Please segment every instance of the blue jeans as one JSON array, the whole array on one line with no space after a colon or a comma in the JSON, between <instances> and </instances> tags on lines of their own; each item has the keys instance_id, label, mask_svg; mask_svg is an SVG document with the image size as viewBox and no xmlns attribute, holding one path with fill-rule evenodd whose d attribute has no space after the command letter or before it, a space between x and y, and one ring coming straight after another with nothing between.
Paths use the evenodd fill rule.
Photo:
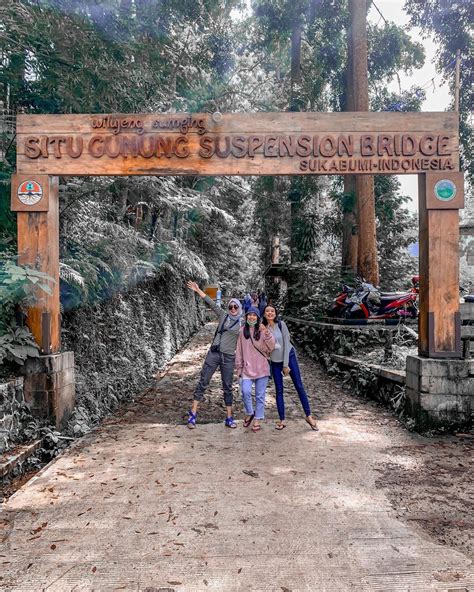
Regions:
<instances>
[{"instance_id":1,"label":"blue jeans","mask_svg":"<svg viewBox=\"0 0 474 592\"><path fill-rule=\"evenodd\" d=\"M255 419L260 420L264 420L264 413L266 393L266 389L269 377L268 376L256 379L241 379L240 383L243 401L246 413L249 416L253 415L254 411L252 399L252 385L255 384L256 403L255 410Z\"/></svg>"},{"instance_id":2,"label":"blue jeans","mask_svg":"<svg viewBox=\"0 0 474 592\"><path fill-rule=\"evenodd\" d=\"M307 416L311 415L311 412L308 397L304 388L301 377L295 350L292 348L290 352L289 359L290 376L300 399L305 415ZM273 379L275 384L276 396L276 400L279 417L282 422L285 418L285 412L283 392L283 362L271 362L271 370Z\"/></svg>"}]
</instances>

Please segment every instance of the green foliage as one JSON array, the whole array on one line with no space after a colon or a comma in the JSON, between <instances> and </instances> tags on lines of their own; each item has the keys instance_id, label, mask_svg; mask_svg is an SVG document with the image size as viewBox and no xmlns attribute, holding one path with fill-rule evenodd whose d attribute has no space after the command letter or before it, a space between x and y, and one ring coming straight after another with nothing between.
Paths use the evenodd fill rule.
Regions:
<instances>
[{"instance_id":1,"label":"green foliage","mask_svg":"<svg viewBox=\"0 0 474 592\"><path fill-rule=\"evenodd\" d=\"M236 0L189 0L85 1L73 0L15 0L0 6L4 34L0 35L3 68L0 74L4 102L11 109L46 113L186 111L254 111L298 109L325 110L344 108L349 13L347 2L300 0L254 0L246 16L243 2ZM340 244L340 212L352 198L328 200L329 183L315 176L301 178L215 179L141 177L112 179L71 179L61 186L61 297L64 310L103 301L156 275L165 268L180 270L202 281L220 282L229 291L245 290L249 281L256 282L270 259L272 236L280 236L281 260L288 260L291 248L294 262L303 263L308 269L326 267L329 277L302 286L311 292L333 281ZM374 110L415 109L422 95L417 88L394 95L385 87L398 73L419 67L423 60L423 49L401 28L391 22L379 27L369 26L369 70ZM403 204L395 189L377 205L384 278L392 282L402 274L401 253L408 240L406 232L411 223L401 209ZM6 249L13 243L14 217L8 212L9 187L0 183L0 221L6 230L2 238ZM302 80L295 85L291 70L291 39L295 26L301 26L303 39L299 53ZM11 170L5 162L1 171L8 177Z\"/></svg>"},{"instance_id":2,"label":"green foliage","mask_svg":"<svg viewBox=\"0 0 474 592\"><path fill-rule=\"evenodd\" d=\"M401 195L399 191L400 184L395 177L385 176L375 176L375 196L377 227L377 237L380 278L380 285L383 290L391 291L401 289L406 289L410 287L409 280L411 276L417 273L418 267L418 260L409 255L407 248L418 240L418 221L415 215L402 206L409 201L409 197Z\"/></svg>"},{"instance_id":3,"label":"green foliage","mask_svg":"<svg viewBox=\"0 0 474 592\"><path fill-rule=\"evenodd\" d=\"M29 330L24 327L18 327L13 323L8 327L1 330L6 332L0 333L0 365L7 361L22 365L28 357L38 357L39 353L38 348Z\"/></svg>"},{"instance_id":4,"label":"green foliage","mask_svg":"<svg viewBox=\"0 0 474 592\"><path fill-rule=\"evenodd\" d=\"M34 292L38 287L46 293L51 294L51 286L47 283L55 281L45 273L23 266L19 266L7 259L0 267L0 301L2 304L0 315L0 331L3 331L10 326L10 311L17 305L22 304L26 306L32 304L35 298Z\"/></svg>"},{"instance_id":5,"label":"green foliage","mask_svg":"<svg viewBox=\"0 0 474 592\"><path fill-rule=\"evenodd\" d=\"M0 254L10 252L14 247L14 238L16 235L16 219L15 215L10 208L10 199L11 187L10 178L12 171L4 167L8 170L5 172L0 172Z\"/></svg>"},{"instance_id":6,"label":"green foliage","mask_svg":"<svg viewBox=\"0 0 474 592\"><path fill-rule=\"evenodd\" d=\"M378 88L375 96L372 97L371 104L372 111L400 111L404 112L413 111L420 111L422 101L426 98L426 93L422 89L415 86L408 90L403 91L400 93L390 92L386 87Z\"/></svg>"},{"instance_id":7,"label":"green foliage","mask_svg":"<svg viewBox=\"0 0 474 592\"><path fill-rule=\"evenodd\" d=\"M273 72L275 83L279 91L273 93L275 104L280 111L288 109L290 98L290 54L291 32L296 23L301 23L304 41L301 47L301 59L302 81L298 90L301 109L313 111L344 110L346 101L347 32L349 24L348 2L338 2L336 6L332 0L321 0L316 3L308 0L299 0L297 4L288 0L255 0L252 4L256 22L256 33L250 43L251 50L259 54L267 72ZM410 38L403 28L389 21L382 26L368 25L368 63L371 90L376 92L384 88L400 71L409 72L424 65L424 53L422 45Z\"/></svg>"},{"instance_id":8,"label":"green foliage","mask_svg":"<svg viewBox=\"0 0 474 592\"><path fill-rule=\"evenodd\" d=\"M258 234L261 243L264 247L263 255L265 267L271 262L271 249L273 237L278 236L280 239L280 261L282 262L288 259L286 240L290 232L290 220L288 204L285 198L288 187L288 179L285 177L266 176L257 178L252 182L253 195L256 201L255 214L255 230Z\"/></svg>"},{"instance_id":9,"label":"green foliage","mask_svg":"<svg viewBox=\"0 0 474 592\"><path fill-rule=\"evenodd\" d=\"M0 84L9 89L8 107L22 106L31 111L47 113L70 112L136 112L175 107L183 109L196 106L196 96L204 96L204 90L223 78L233 63L231 38L228 23L229 12L239 3L235 1L174 2L159 0L128 2L80 2L76 0L40 0L34 3L27 0L15 0L0 5L0 17L4 33L0 38L4 67L0 76Z\"/></svg>"},{"instance_id":10,"label":"green foliage","mask_svg":"<svg viewBox=\"0 0 474 592\"><path fill-rule=\"evenodd\" d=\"M251 225L254 218L248 219L249 209L248 198L242 185L226 178L195 182L194 178L175 178L138 177L132 178L85 180L76 178L61 186L61 264L60 268L62 304L65 310L109 299L115 293L133 288L140 282L156 276L166 265L200 281L216 281L232 292L246 288L246 278L254 273L253 261L258 259L253 241L248 239L246 224ZM242 267L235 241L246 242L251 255L249 265Z\"/></svg>"},{"instance_id":11,"label":"green foliage","mask_svg":"<svg viewBox=\"0 0 474 592\"><path fill-rule=\"evenodd\" d=\"M3 259L0 264L0 365L7 361L22 365L28 356L33 357L38 356L38 348L31 334L27 328L22 326L22 320L17 324L15 317L22 319L20 308L22 306L31 305L35 299L34 293L38 288L45 293L51 293L50 284L52 280L47 274L27 267L17 265L10 259Z\"/></svg>"},{"instance_id":12,"label":"green foliage","mask_svg":"<svg viewBox=\"0 0 474 592\"><path fill-rule=\"evenodd\" d=\"M397 26L392 22L386 22L383 26L368 25L367 29L368 51L368 69L370 80L376 83L390 81L401 71L408 73L423 66L425 58L423 46L418 42L412 40L402 27Z\"/></svg>"},{"instance_id":13,"label":"green foliage","mask_svg":"<svg viewBox=\"0 0 474 592\"><path fill-rule=\"evenodd\" d=\"M467 170L470 183L474 183L474 171L473 166L474 158L472 119L473 94L474 90L473 79L474 71L472 25L474 18L474 3L468 0L406 0L404 7L411 17L410 24L420 28L425 36L432 35L439 47L436 57L436 64L438 71L442 73L443 78L449 85L453 99L455 79L454 74L456 53L459 49L461 59L460 78L460 131L462 167Z\"/></svg>"},{"instance_id":14,"label":"green foliage","mask_svg":"<svg viewBox=\"0 0 474 592\"><path fill-rule=\"evenodd\" d=\"M301 0L296 4L287 0L254 0L255 30L250 48L259 56L265 72L273 74L272 107L288 111L294 97L291 76L291 37L295 26L301 25L303 40L300 50L302 80L297 90L300 110L323 111L344 109L346 103L347 34L349 25L348 2L339 2L336 8L331 0L313 2ZM342 230L339 220L340 210L351 206L355 197L346 195L335 213L323 205L327 182L310 177L285 182L268 180L256 180L253 189L258 196L257 208L261 239L265 246L265 264L270 258L272 237L276 235L290 236L292 263L300 263L319 259L315 252L324 243L340 249L340 237ZM409 72L422 66L424 59L422 44L411 39L403 28L391 23L386 23L381 26L368 25L368 59L372 109L380 111L391 110L418 110L425 93L417 87L397 93L387 91L387 84L397 76L400 71ZM401 273L401 264L393 275L389 270L392 263L399 262L394 255L388 260L385 252L382 258L387 263L383 281L395 280ZM282 256L287 254L287 243L283 240ZM285 194L292 208L285 207ZM336 180L335 191L340 195ZM385 225L385 218L379 225ZM399 254L398 243L395 251ZM397 229L403 224L400 220Z\"/></svg>"}]
</instances>

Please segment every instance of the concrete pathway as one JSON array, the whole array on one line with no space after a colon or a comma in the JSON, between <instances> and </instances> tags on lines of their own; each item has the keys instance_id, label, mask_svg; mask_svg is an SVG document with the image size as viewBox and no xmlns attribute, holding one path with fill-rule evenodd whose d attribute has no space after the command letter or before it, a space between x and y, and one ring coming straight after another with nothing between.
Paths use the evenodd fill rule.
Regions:
<instances>
[{"instance_id":1,"label":"concrete pathway","mask_svg":"<svg viewBox=\"0 0 474 592\"><path fill-rule=\"evenodd\" d=\"M337 591L474 591L472 563L468 556L436 541L411 522L401 519L390 503L387 491L377 485L381 466L401 462L417 478L416 462L403 449L413 438L382 410L360 404L353 414L327 410L320 420L320 432L311 432L303 420L295 419L280 433L268 421L261 432L225 429L222 423L207 423L191 431L181 425L159 422L155 410L146 411L151 399L160 399L160 390L155 390L134 408L111 420L81 439L10 498L1 515L0 589L6 591L194 591L200 590ZM190 362L194 349L202 357L202 343L181 353L170 367L166 392L172 392L173 370L177 381L195 376ZM181 411L191 393L185 391L175 405Z\"/></svg>"}]
</instances>

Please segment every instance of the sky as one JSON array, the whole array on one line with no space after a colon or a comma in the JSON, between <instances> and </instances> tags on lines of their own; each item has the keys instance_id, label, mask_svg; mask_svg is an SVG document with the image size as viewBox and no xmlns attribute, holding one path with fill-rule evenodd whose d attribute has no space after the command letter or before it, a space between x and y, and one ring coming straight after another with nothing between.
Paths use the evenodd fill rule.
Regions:
<instances>
[{"instance_id":1,"label":"sky","mask_svg":"<svg viewBox=\"0 0 474 592\"><path fill-rule=\"evenodd\" d=\"M435 43L430 39L422 39L420 30L416 28L408 30L408 17L403 9L404 0L376 0L375 4L387 21L394 21L398 25L407 25L407 31L412 38L418 40L423 44L426 56L423 68L414 71L411 76L400 74L402 89L409 89L412 85L416 84L422 87L429 86L425 89L426 98L421 107L421 111L445 111L449 105L450 97L447 84L442 85L441 77L436 71L433 61L437 49ZM412 198L412 202L406 206L412 211L418 211L418 201L417 190L418 184L417 175L403 175L398 177L402 192ZM380 15L372 5L369 15L369 21L377 23L381 19ZM398 82L394 82L388 87L393 90L398 90Z\"/></svg>"}]
</instances>

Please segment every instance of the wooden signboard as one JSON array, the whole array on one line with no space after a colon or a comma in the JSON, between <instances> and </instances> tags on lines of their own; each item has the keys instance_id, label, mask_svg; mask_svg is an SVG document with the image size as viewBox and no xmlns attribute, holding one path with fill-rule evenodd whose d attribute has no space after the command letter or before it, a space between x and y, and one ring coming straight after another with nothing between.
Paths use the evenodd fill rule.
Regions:
<instances>
[{"instance_id":1,"label":"wooden signboard","mask_svg":"<svg viewBox=\"0 0 474 592\"><path fill-rule=\"evenodd\" d=\"M58 175L189 175L418 174L420 191L420 354L436 357L456 357L460 355L458 274L458 208L463 207L463 180L459 170L458 113L381 113L342 113L173 114L55 115L19 115L17 119L17 173L12 182L12 209L18 212L18 246L20 263L36 266L55 280L52 295L38 293L38 301L28 312L28 323L44 354L58 351L60 344L59 293L59 264Z\"/></svg>"},{"instance_id":2,"label":"wooden signboard","mask_svg":"<svg viewBox=\"0 0 474 592\"><path fill-rule=\"evenodd\" d=\"M226 175L374 174L419 174L433 171L446 173L459 171L458 138L458 118L456 113L382 113L352 112L345 113L168 114L19 115L17 121L17 171L24 174L73 175Z\"/></svg>"}]
</instances>

